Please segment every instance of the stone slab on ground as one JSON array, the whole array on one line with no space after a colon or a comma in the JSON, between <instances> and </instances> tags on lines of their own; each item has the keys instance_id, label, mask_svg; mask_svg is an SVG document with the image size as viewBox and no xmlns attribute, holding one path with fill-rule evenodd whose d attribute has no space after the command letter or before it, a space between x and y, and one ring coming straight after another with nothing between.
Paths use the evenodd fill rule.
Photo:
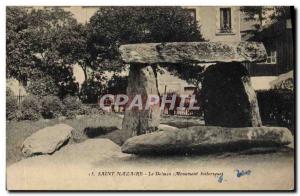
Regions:
<instances>
[{"instance_id":1,"label":"stone slab on ground","mask_svg":"<svg viewBox=\"0 0 300 196\"><path fill-rule=\"evenodd\" d=\"M240 154L235 153L204 155L182 156L183 155L171 156L140 156L124 154L120 152L120 148L108 140L96 139L89 139L82 143L69 145L52 155L44 155L28 158L14 164L7 168L7 189L12 190L123 190L292 190L294 187L294 159L292 150L280 151L264 154ZM243 170L250 170L252 175L237 177L236 169ZM132 175L131 172L136 173L141 173L144 175L136 176ZM220 174L223 174L223 181L219 181ZM155 175L149 177L148 173L154 173ZM198 175L184 175L189 173L194 173ZM164 173L169 173L172 175L161 175Z\"/></svg>"},{"instance_id":2,"label":"stone slab on ground","mask_svg":"<svg viewBox=\"0 0 300 196\"><path fill-rule=\"evenodd\" d=\"M200 126L205 125L204 120L199 117L185 116L181 116L172 115L168 116L162 116L161 120L160 118L160 123L179 128L185 128L193 126Z\"/></svg>"},{"instance_id":3,"label":"stone slab on ground","mask_svg":"<svg viewBox=\"0 0 300 196\"><path fill-rule=\"evenodd\" d=\"M265 60L267 56L265 48L263 44L258 42L171 42L167 43L158 43L136 44L121 45L119 49L121 55L124 62L129 63L153 64L160 63L181 63L194 62L203 63L226 62L260 62Z\"/></svg>"},{"instance_id":4,"label":"stone slab on ground","mask_svg":"<svg viewBox=\"0 0 300 196\"><path fill-rule=\"evenodd\" d=\"M235 128L231 128L211 126L196 126L187 128L175 130L169 130L151 133L133 137L127 140L122 146L122 152L132 154L179 154L192 153L190 154L199 153L210 153L232 151L237 151L247 149L254 147L277 147L289 144L293 142L293 137L291 133L287 128L281 127L255 127Z\"/></svg>"},{"instance_id":5,"label":"stone slab on ground","mask_svg":"<svg viewBox=\"0 0 300 196\"><path fill-rule=\"evenodd\" d=\"M73 129L71 126L64 124L57 124L53 126L46 127L36 132L30 136L23 142L21 150L22 150L23 155L27 157L30 156L38 154L38 155L43 154L50 154L54 152L58 149L66 142L69 140L72 134Z\"/></svg>"},{"instance_id":6,"label":"stone slab on ground","mask_svg":"<svg viewBox=\"0 0 300 196\"><path fill-rule=\"evenodd\" d=\"M172 126L171 126L164 124L159 124L158 129L158 131L163 131L168 130L172 131L180 129L179 128Z\"/></svg>"}]
</instances>

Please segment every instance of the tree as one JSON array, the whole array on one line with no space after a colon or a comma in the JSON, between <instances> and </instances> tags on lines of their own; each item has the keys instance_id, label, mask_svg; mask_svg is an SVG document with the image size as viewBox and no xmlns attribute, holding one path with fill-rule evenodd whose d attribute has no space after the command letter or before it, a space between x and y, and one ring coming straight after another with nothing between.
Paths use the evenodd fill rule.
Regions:
<instances>
[{"instance_id":1,"label":"tree","mask_svg":"<svg viewBox=\"0 0 300 196\"><path fill-rule=\"evenodd\" d=\"M82 87L80 93L80 99L81 99L83 103L97 103L98 100L104 87L104 85L100 82L104 80L103 79L100 74L97 74L93 73L91 77L84 81L84 82L82 85Z\"/></svg>"},{"instance_id":2,"label":"tree","mask_svg":"<svg viewBox=\"0 0 300 196\"><path fill-rule=\"evenodd\" d=\"M273 22L279 22L283 20L285 20L291 17L290 13L290 9L292 9L288 6L244 6L239 9L245 14L245 18L243 18L247 21L258 21L258 24L254 24L255 30L255 31L259 31L263 30L263 23L266 19L270 18L269 19L273 20Z\"/></svg>"},{"instance_id":3,"label":"tree","mask_svg":"<svg viewBox=\"0 0 300 196\"><path fill-rule=\"evenodd\" d=\"M88 78L88 68L91 67L92 62L90 53L88 52L87 37L88 30L86 25L78 24L74 25L71 25L68 31L65 31L66 34L63 36L68 37L70 38L68 39L64 39L65 43L62 43L62 51L64 51L68 54L68 58L70 58L74 63L78 63L81 67L84 73L85 80L89 79ZM68 46L67 48L64 46Z\"/></svg>"},{"instance_id":4,"label":"tree","mask_svg":"<svg viewBox=\"0 0 300 196\"><path fill-rule=\"evenodd\" d=\"M116 95L119 94L126 94L126 90L128 82L128 76L123 76L116 74L115 73L109 81L108 80L107 87L106 86L105 91L110 92L108 93Z\"/></svg>"},{"instance_id":5,"label":"tree","mask_svg":"<svg viewBox=\"0 0 300 196\"><path fill-rule=\"evenodd\" d=\"M200 32L198 23L186 10L180 7L101 7L90 20L88 26L87 41L88 51L90 55L92 64L92 68L101 72L105 70L117 72L121 71L125 67L122 63L118 49L120 45L125 44L160 42L179 42L204 41ZM126 93L127 77L120 77L116 74L108 84L106 90L113 93ZM179 75L183 73L182 70L177 71L173 70L181 66L176 66L172 71ZM200 71L196 67L190 67L195 71ZM157 65L153 68L157 69Z\"/></svg>"},{"instance_id":6,"label":"tree","mask_svg":"<svg viewBox=\"0 0 300 196\"><path fill-rule=\"evenodd\" d=\"M265 15L267 10L266 9L265 7L261 6L244 6L246 7L241 7L240 10L245 13L245 20L248 21L258 20L259 24L255 24L254 26L256 30L261 30L263 25L263 21L266 19Z\"/></svg>"},{"instance_id":7,"label":"tree","mask_svg":"<svg viewBox=\"0 0 300 196\"><path fill-rule=\"evenodd\" d=\"M107 65L116 69L120 68L121 63L118 49L121 44L157 42L170 42L193 41L203 41L197 22L187 11L180 7L101 7L91 19L88 26L89 32L87 37L89 52L94 62L97 61L98 68L103 69L107 69ZM103 63L107 60L114 60L114 63Z\"/></svg>"},{"instance_id":8,"label":"tree","mask_svg":"<svg viewBox=\"0 0 300 196\"><path fill-rule=\"evenodd\" d=\"M168 69L172 74L177 75L182 79L186 80L187 82L192 84L200 90L201 86L201 83L203 79L203 76L204 66L200 66L199 64L174 64L173 66L167 67L166 66L167 71Z\"/></svg>"},{"instance_id":9,"label":"tree","mask_svg":"<svg viewBox=\"0 0 300 196\"><path fill-rule=\"evenodd\" d=\"M59 90L59 96L63 97L67 94L76 94L78 90L78 85L75 83L71 66L83 58L79 55L83 51L81 46L85 44L85 40L82 34L82 26L78 25L76 21L70 13L58 8L41 9L37 10L34 9L30 10L24 8L8 7L7 12L7 77L14 77L26 85L28 81L35 82L45 77L49 76L53 79Z\"/></svg>"},{"instance_id":10,"label":"tree","mask_svg":"<svg viewBox=\"0 0 300 196\"><path fill-rule=\"evenodd\" d=\"M59 89L54 80L51 76L46 76L44 77L38 78L34 81L33 82L29 81L26 89L30 94L41 97L49 95L53 95L58 96L59 94Z\"/></svg>"},{"instance_id":11,"label":"tree","mask_svg":"<svg viewBox=\"0 0 300 196\"><path fill-rule=\"evenodd\" d=\"M27 79L31 74L30 70L33 63L34 57L30 49L31 45L30 38L26 35L28 35L27 31L28 25L28 14L26 9L19 7L7 7L6 22L6 67L7 65L6 73L7 77L13 77L22 82L26 83Z\"/></svg>"}]
</instances>

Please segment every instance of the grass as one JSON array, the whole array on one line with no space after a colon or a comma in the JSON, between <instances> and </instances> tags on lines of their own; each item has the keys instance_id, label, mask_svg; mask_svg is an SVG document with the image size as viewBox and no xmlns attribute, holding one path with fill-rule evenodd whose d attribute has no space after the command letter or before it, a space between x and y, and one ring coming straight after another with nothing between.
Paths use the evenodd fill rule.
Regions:
<instances>
[{"instance_id":1,"label":"grass","mask_svg":"<svg viewBox=\"0 0 300 196\"><path fill-rule=\"evenodd\" d=\"M100 138L106 138L111 140L117 144L121 146L126 139L131 134L120 130L123 119L116 114L112 113L107 114L99 115L94 115L82 116L76 119L67 119L63 120L55 119L50 120L28 121L23 121L17 122L11 121L7 121L6 126L7 135L6 142L6 158L8 166L22 159L21 147L25 139L35 132L40 129L60 123L64 123L69 125L75 129L72 134L72 138L68 143L78 143L83 141L89 138L95 137ZM189 117L167 116L163 116L161 119L161 123L173 126L180 128L185 127L198 125L205 125L202 119L198 117ZM118 127L119 129L113 128Z\"/></svg>"},{"instance_id":2,"label":"grass","mask_svg":"<svg viewBox=\"0 0 300 196\"><path fill-rule=\"evenodd\" d=\"M59 123L64 123L69 125L75 129L72 134L72 138L68 143L77 143L82 142L87 139L95 137L100 138L106 138L111 140L117 144L122 145L125 140L129 137L131 133L124 132L124 130L120 130L122 123L122 118L116 114L112 113L109 113L101 115L89 115L74 119L67 119L63 120L55 119L47 120L43 119L36 121L22 121L18 122L12 121L7 121L6 125L7 137L6 139L7 155L6 154L7 165L14 163L22 159L21 147L25 139L37 131L48 126L52 126ZM183 126L183 127L201 124L201 120L197 118L187 117L180 117L164 116L161 120L162 123L167 124L178 127ZM115 128L118 127L119 129Z\"/></svg>"},{"instance_id":3,"label":"grass","mask_svg":"<svg viewBox=\"0 0 300 196\"><path fill-rule=\"evenodd\" d=\"M10 165L22 159L21 147L25 139L38 130L46 127L54 125L58 123L64 123L69 125L75 129L73 133L72 139L69 143L76 143L84 141L88 138L83 132L88 128L92 128L96 129L99 127L107 127L114 126L121 127L122 119L114 114L106 114L102 115L95 115L83 116L78 119L68 119L62 120L56 119L46 120L42 119L37 121L23 121L17 122L11 121L7 121L6 126L6 155L7 165ZM122 130L110 132L99 136L103 138L108 138L120 145L122 142Z\"/></svg>"}]
</instances>

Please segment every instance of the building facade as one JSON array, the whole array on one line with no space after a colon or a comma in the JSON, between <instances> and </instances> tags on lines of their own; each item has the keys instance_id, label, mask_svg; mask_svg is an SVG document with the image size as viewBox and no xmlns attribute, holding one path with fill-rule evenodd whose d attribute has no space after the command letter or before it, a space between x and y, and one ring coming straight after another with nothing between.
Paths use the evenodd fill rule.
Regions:
<instances>
[{"instance_id":1,"label":"building facade","mask_svg":"<svg viewBox=\"0 0 300 196\"><path fill-rule=\"evenodd\" d=\"M267 51L268 56L265 62L248 64L247 67L251 75L256 76L277 76L281 74L287 73L289 71L293 70L295 65L294 50L294 43L293 30L291 20L286 20L281 23L272 25L270 28L262 30L260 33L255 36L255 40L263 42Z\"/></svg>"},{"instance_id":2,"label":"building facade","mask_svg":"<svg viewBox=\"0 0 300 196\"><path fill-rule=\"evenodd\" d=\"M288 16L286 19L279 20L275 20L270 17L275 11L274 9L270 9L262 22L262 29L253 33L243 33L245 32L254 31L253 26L259 24L259 21L253 21L250 23L246 21L242 22L243 27L241 29L243 35L242 38L243 41L258 41L263 42L267 52L268 56L265 62L257 63L250 63L246 64L247 69L252 76L277 76L288 72L294 69L295 65L295 53L294 32L295 26L293 16L294 8L290 7L290 14L289 11L289 7L286 7L286 15L290 15L290 19Z\"/></svg>"},{"instance_id":3,"label":"building facade","mask_svg":"<svg viewBox=\"0 0 300 196\"><path fill-rule=\"evenodd\" d=\"M199 6L197 7L183 7L188 11L194 16L197 21L199 25L200 31L204 38L208 41L236 42L241 41L240 26L240 12L239 7L235 6Z\"/></svg>"},{"instance_id":4,"label":"building facade","mask_svg":"<svg viewBox=\"0 0 300 196\"><path fill-rule=\"evenodd\" d=\"M200 31L203 37L207 41L237 42L241 41L240 24L240 12L239 7L235 6L187 6L189 7L182 7L193 16L198 23ZM165 73L161 76L159 76L159 90L163 93L171 93L171 92L179 94L190 94L196 87L190 84L165 70ZM80 23L84 24L89 22L90 18L96 13L99 7L95 6L59 6L63 9L72 13L73 17ZM84 74L79 65L74 65L74 73L76 80L79 84L83 83ZM49 7L41 6L32 8L39 9L44 9Z\"/></svg>"},{"instance_id":5,"label":"building facade","mask_svg":"<svg viewBox=\"0 0 300 196\"><path fill-rule=\"evenodd\" d=\"M200 31L203 37L207 41L237 42L241 41L240 24L240 12L239 7L235 6L191 6L187 7L182 7L193 16L198 23ZM190 84L165 70L164 74L158 78L159 84L159 89L161 93L191 94L191 93L196 87ZM74 17L77 21L81 23L85 23L89 22L90 18L98 11L98 7L92 6L64 6L63 9L72 13Z\"/></svg>"},{"instance_id":6,"label":"building facade","mask_svg":"<svg viewBox=\"0 0 300 196\"><path fill-rule=\"evenodd\" d=\"M188 12L197 20L201 32L204 38L208 41L219 41L232 42L241 41L240 24L240 11L238 6L191 6L183 8ZM62 8L66 11L71 12L76 20L81 23L85 23L89 22L90 18L95 14L99 7L93 6L63 6Z\"/></svg>"}]
</instances>

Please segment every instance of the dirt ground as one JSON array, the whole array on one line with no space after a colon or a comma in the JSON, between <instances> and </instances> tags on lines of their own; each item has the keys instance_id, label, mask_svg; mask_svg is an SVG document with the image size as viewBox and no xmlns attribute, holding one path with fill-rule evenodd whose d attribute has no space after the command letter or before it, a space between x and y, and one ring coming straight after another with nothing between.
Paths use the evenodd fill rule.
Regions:
<instances>
[{"instance_id":1,"label":"dirt ground","mask_svg":"<svg viewBox=\"0 0 300 196\"><path fill-rule=\"evenodd\" d=\"M26 159L19 162L8 167L7 172L7 189L12 190L292 190L294 187L294 165L293 150L288 148L277 151L272 151L261 153L254 153L250 151L235 153L227 153L207 155L179 156L168 156L158 157L153 156L143 157L121 153L119 146L106 139L89 139L81 143L69 145L52 155L44 155Z\"/></svg>"},{"instance_id":2,"label":"dirt ground","mask_svg":"<svg viewBox=\"0 0 300 196\"><path fill-rule=\"evenodd\" d=\"M235 153L224 153L207 155L145 156L130 155L121 153L120 146L122 142L122 130L117 130L100 135L93 139L87 137L83 132L87 127L95 128L103 126L117 125L121 127L122 115L106 116L85 116L79 119L57 121L59 120L28 122L7 122L7 190L14 190L292 190L294 186L294 154L292 148L285 148L278 151L271 149L267 151L254 150ZM25 139L31 134L44 127L56 124L57 123L65 123L75 128L75 134L71 142L52 155L43 155L22 159L20 147ZM203 120L184 117L171 117L162 117L162 123L179 127L183 127L203 124Z\"/></svg>"},{"instance_id":3,"label":"dirt ground","mask_svg":"<svg viewBox=\"0 0 300 196\"><path fill-rule=\"evenodd\" d=\"M122 118L114 114L107 114L103 115L92 115L82 116L81 118L71 119L66 119L62 120L56 119L47 120L43 119L36 121L22 121L18 122L12 121L6 121L6 157L7 165L10 165L22 159L21 147L25 139L40 129L60 123L64 123L74 128L72 135L72 139L68 144L75 143L79 143L84 141L89 138L84 134L84 130L88 128L95 128L103 126L117 126L121 127L122 122ZM119 137L119 133L117 132L115 134L111 134L107 135L118 142Z\"/></svg>"},{"instance_id":4,"label":"dirt ground","mask_svg":"<svg viewBox=\"0 0 300 196\"><path fill-rule=\"evenodd\" d=\"M56 119L46 120L42 119L37 121L22 121L18 122L12 121L7 121L6 124L6 150L7 154L6 158L8 166L22 159L21 147L25 139L40 129L44 128L48 126L52 126L58 123L64 123L69 125L74 128L72 135L72 139L68 144L75 143L79 143L84 141L89 138L84 133L85 130L91 128L96 130L99 138L107 138L119 145L123 145L125 134L120 130L116 130L111 132L105 133L101 133L100 127L115 126L121 128L123 115L116 114L112 113L101 115L89 115L74 119L66 119L62 120ZM179 127L183 127L199 125L203 125L205 123L197 117L183 116L165 116L161 119L161 123L170 124L168 125Z\"/></svg>"}]
</instances>

